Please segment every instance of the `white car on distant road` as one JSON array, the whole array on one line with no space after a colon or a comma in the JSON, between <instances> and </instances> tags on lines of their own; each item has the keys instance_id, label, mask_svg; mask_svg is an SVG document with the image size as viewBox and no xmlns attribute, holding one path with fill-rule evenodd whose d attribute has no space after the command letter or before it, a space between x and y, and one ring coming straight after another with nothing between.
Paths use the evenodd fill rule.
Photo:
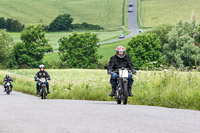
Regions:
<instances>
[{"instance_id":1,"label":"white car on distant road","mask_svg":"<svg viewBox=\"0 0 200 133\"><path fill-rule=\"evenodd\" d=\"M128 8L128 12L132 12L132 8Z\"/></svg>"},{"instance_id":2,"label":"white car on distant road","mask_svg":"<svg viewBox=\"0 0 200 133\"><path fill-rule=\"evenodd\" d=\"M119 37L119 39L121 39L125 37L123 34L120 34Z\"/></svg>"},{"instance_id":3,"label":"white car on distant road","mask_svg":"<svg viewBox=\"0 0 200 133\"><path fill-rule=\"evenodd\" d=\"M131 3L129 3L129 7L132 7L134 5Z\"/></svg>"}]
</instances>

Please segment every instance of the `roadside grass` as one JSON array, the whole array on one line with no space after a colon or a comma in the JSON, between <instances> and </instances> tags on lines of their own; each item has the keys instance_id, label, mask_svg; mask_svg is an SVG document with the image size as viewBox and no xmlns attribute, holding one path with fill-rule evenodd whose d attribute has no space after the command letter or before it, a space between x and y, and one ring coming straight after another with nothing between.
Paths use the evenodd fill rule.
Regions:
<instances>
[{"instance_id":1,"label":"roadside grass","mask_svg":"<svg viewBox=\"0 0 200 133\"><path fill-rule=\"evenodd\" d=\"M200 84L200 72L182 72L170 70L168 71L138 71L137 75L133 76L135 81L133 85L133 93L136 95L132 98L129 98L128 103L138 105L163 106L163 107L178 108L187 109L200 110L200 92L199 88ZM107 96L111 92L111 87L109 81L110 76L106 74L106 70L70 69L64 69L60 70L47 70L51 77L50 86L50 90L51 92L48 96L49 99L68 99L89 100L110 101L114 100ZM14 80L14 90L34 95L36 90L35 86L36 84L33 78L38 70L36 69L27 69L22 70L12 70L0 71L0 78L3 78L4 75L8 73ZM2 80L0 83L2 84Z\"/></svg>"},{"instance_id":2,"label":"roadside grass","mask_svg":"<svg viewBox=\"0 0 200 133\"><path fill-rule=\"evenodd\" d=\"M120 27L122 24L122 18L123 0L63 0L41 0L33 0L29 1L19 0L15 0L14 4L13 5L13 0L1 0L0 9L0 16L3 17L7 18L8 17L16 19L25 24L35 24L37 23L48 24L56 17L60 14L68 13L71 14L74 19L74 23L78 23L87 22L93 24L97 24L104 27L106 29Z\"/></svg>"},{"instance_id":3,"label":"roadside grass","mask_svg":"<svg viewBox=\"0 0 200 133\"><path fill-rule=\"evenodd\" d=\"M191 19L192 13L194 12L197 17L198 22L200 22L198 19L199 18L198 14L200 14L200 7L199 9L200 1L198 0L139 0L140 2L140 14L141 22L142 26L147 27L154 27L158 25L163 24L169 23L170 24L174 24L180 21L180 20L185 21L190 21Z\"/></svg>"}]
</instances>

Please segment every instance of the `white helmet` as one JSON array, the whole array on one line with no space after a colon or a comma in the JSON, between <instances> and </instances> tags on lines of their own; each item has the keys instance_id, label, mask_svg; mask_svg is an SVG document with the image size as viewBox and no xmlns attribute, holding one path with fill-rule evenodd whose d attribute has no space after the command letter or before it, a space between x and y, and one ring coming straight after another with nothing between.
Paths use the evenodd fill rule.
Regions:
<instances>
[{"instance_id":1,"label":"white helmet","mask_svg":"<svg viewBox=\"0 0 200 133\"><path fill-rule=\"evenodd\" d=\"M41 70L41 68L45 68L45 67L42 63L39 67Z\"/></svg>"}]
</instances>

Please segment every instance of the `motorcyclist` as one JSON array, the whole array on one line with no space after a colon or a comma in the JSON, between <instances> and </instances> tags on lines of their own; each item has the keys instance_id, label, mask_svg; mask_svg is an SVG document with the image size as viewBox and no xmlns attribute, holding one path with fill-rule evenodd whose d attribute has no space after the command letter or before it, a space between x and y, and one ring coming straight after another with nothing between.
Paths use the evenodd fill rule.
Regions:
<instances>
[{"instance_id":1,"label":"motorcyclist","mask_svg":"<svg viewBox=\"0 0 200 133\"><path fill-rule=\"evenodd\" d=\"M37 81L36 87L37 91L36 94L39 94L39 85L40 81L38 81L38 79L43 78L50 80L50 78L49 74L45 71L44 70L45 66L42 64L39 66L40 70L41 71L37 72L37 74L35 76L35 81ZM49 88L49 84L46 79L47 93L50 93Z\"/></svg>"},{"instance_id":2,"label":"motorcyclist","mask_svg":"<svg viewBox=\"0 0 200 133\"><path fill-rule=\"evenodd\" d=\"M14 81L12 79L7 73L6 76L3 81L4 83L5 81L4 88L5 88L4 93L6 90L6 83L9 82L10 82L11 92L12 91L13 85L11 83L12 82Z\"/></svg>"},{"instance_id":3,"label":"motorcyclist","mask_svg":"<svg viewBox=\"0 0 200 133\"><path fill-rule=\"evenodd\" d=\"M111 97L115 95L116 88L117 84L117 81L118 73L114 71L116 70L123 67L125 68L129 68L133 74L136 74L136 69L135 71L134 66L129 56L125 54L125 48L122 46L118 46L116 49L116 55L112 56L110 59L109 64L107 68L107 70L108 74L112 74L111 77L110 82L112 86L112 91L109 95L110 97L111 95ZM131 91L132 89L133 79L131 73L128 73L128 95L132 97L133 95ZM115 73L112 73L112 72L113 72Z\"/></svg>"}]
</instances>

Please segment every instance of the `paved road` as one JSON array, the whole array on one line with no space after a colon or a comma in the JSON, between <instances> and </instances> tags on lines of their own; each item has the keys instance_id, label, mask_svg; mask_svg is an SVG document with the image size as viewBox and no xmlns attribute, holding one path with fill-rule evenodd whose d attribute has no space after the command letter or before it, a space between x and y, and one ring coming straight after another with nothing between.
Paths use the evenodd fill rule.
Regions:
<instances>
[{"instance_id":1,"label":"paved road","mask_svg":"<svg viewBox=\"0 0 200 133\"><path fill-rule=\"evenodd\" d=\"M175 109L171 109L159 107L142 106L130 105L118 105L114 102L89 101L69 100L42 100L37 97L16 92L11 92L11 95L6 95L3 91L3 89L0 85L0 133L126 133L163 133L172 132L176 133L180 132L187 133L200 133L200 111L185 110Z\"/></svg>"},{"instance_id":2,"label":"paved road","mask_svg":"<svg viewBox=\"0 0 200 133\"><path fill-rule=\"evenodd\" d=\"M132 12L129 12L128 15L128 24L130 32L130 34L126 36L124 37L126 38L121 39L117 39L113 40L100 43L101 44L111 43L114 42L129 38L131 38L131 37L136 35L139 34L139 31L145 31L141 29L140 30L137 22L137 0L129 0L128 4L129 3L132 3L133 5L132 7L128 7L132 9Z\"/></svg>"}]
</instances>

